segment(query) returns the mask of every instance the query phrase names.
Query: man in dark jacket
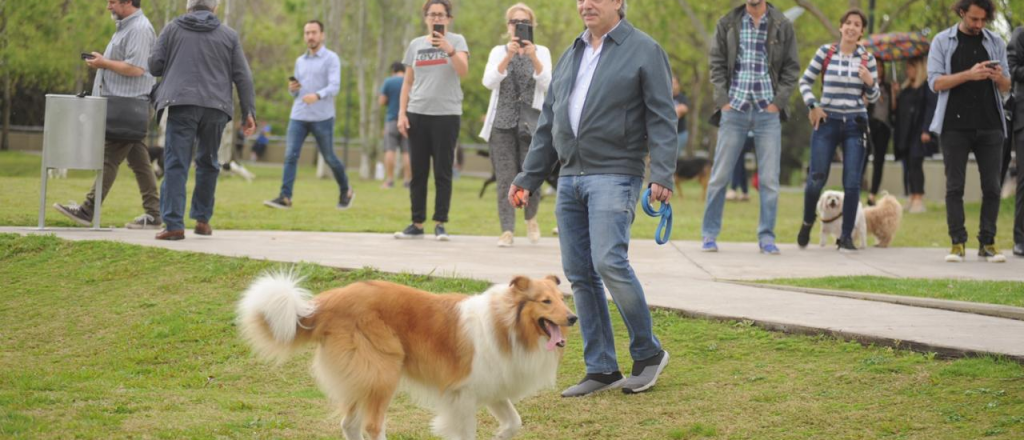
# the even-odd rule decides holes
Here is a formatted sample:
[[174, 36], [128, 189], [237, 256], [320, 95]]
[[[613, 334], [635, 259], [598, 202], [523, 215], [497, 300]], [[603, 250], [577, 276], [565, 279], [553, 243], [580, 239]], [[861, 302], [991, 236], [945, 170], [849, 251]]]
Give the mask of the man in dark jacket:
[[1013, 140], [1016, 152], [1016, 176], [1017, 182], [1015, 212], [1013, 227], [1014, 246], [1013, 255], [1024, 257], [1024, 26], [1014, 29], [1007, 53], [1011, 78], [1014, 83], [1014, 93], [1016, 106], [1013, 110]]
[[[645, 173], [645, 157], [650, 156], [651, 201], [667, 202], [671, 196], [676, 155], [676, 117], [671, 91], [671, 73], [666, 53], [658, 43], [625, 20], [626, 0], [578, 0], [577, 8], [586, 28], [558, 61], [533, 140], [521, 172], [510, 187], [509, 198], [514, 206], [524, 206], [531, 192], [536, 192], [557, 161], [561, 165], [556, 209], [563, 268], [572, 287], [583, 335], [586, 376], [578, 384], [563, 391], [562, 397], [577, 397], [619, 387], [626, 393], [638, 393], [651, 389], [670, 358], [653, 332], [651, 318], [642, 287], [628, 261], [629, 234]], [[605, 286], [611, 294], [629, 330], [632, 375], [624, 378], [618, 366]]]
[[787, 119], [787, 103], [801, 75], [793, 24], [781, 12], [763, 0], [746, 0], [745, 4], [730, 11], [718, 22], [710, 53], [710, 70], [715, 102], [718, 109], [711, 121], [720, 127], [707, 194], [706, 206], [702, 226], [703, 252], [718, 252], [717, 238], [721, 230], [726, 188], [750, 131], [754, 131], [760, 195], [760, 220], [757, 232], [761, 253], [774, 255], [779, 254], [774, 231], [777, 213], [781, 152], [781, 122]]
[[188, 0], [186, 14], [179, 17], [165, 27], [149, 60], [151, 74], [164, 78], [155, 92], [154, 100], [158, 112], [168, 111], [165, 147], [165, 172], [161, 190], [161, 213], [166, 228], [155, 237], [161, 240], [184, 240], [184, 225], [185, 193], [193, 146], [197, 144], [196, 183], [193, 193], [190, 217], [196, 221], [195, 234], [212, 235], [209, 221], [213, 214], [215, 189], [220, 168], [217, 153], [224, 127], [230, 121], [234, 111], [231, 84], [236, 86], [241, 103], [244, 135], [250, 136], [256, 129], [252, 75], [236, 32], [218, 21], [215, 13], [219, 0]]

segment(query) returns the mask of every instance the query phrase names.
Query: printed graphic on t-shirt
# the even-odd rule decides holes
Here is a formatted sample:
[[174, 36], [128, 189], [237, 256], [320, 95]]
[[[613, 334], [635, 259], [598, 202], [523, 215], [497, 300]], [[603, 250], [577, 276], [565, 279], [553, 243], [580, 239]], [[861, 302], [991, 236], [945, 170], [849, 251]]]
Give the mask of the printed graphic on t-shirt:
[[417, 52], [415, 60], [415, 67], [421, 67], [443, 65], [447, 64], [449, 58], [447, 53], [438, 48], [431, 47], [426, 49], [422, 49]]

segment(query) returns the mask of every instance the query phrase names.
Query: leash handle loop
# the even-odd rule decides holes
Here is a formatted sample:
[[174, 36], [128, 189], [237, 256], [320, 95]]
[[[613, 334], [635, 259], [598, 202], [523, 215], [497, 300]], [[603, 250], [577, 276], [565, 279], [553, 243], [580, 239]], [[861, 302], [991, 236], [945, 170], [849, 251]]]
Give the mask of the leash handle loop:
[[641, 204], [642, 209], [648, 216], [655, 217], [660, 217], [659, 225], [657, 226], [655, 234], [655, 240], [657, 244], [662, 245], [668, 242], [671, 234], [673, 217], [671, 205], [666, 202], [662, 203], [659, 210], [655, 211], [650, 203], [651, 189], [647, 188], [643, 194]]

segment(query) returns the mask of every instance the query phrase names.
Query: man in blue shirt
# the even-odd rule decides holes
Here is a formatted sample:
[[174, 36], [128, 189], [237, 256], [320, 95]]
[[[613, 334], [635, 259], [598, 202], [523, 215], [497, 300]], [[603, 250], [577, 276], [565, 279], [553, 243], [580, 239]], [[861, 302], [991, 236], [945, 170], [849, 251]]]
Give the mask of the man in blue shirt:
[[323, 47], [324, 36], [322, 23], [312, 19], [304, 26], [304, 37], [309, 50], [296, 60], [294, 77], [290, 78], [289, 92], [295, 97], [287, 133], [287, 143], [282, 186], [279, 196], [275, 199], [263, 202], [268, 207], [286, 209], [292, 207], [292, 192], [296, 174], [297, 164], [305, 138], [312, 133], [317, 142], [318, 150], [332, 171], [339, 187], [340, 193], [337, 208], [343, 210], [350, 207], [355, 194], [349, 184], [344, 166], [333, 151], [333, 138], [335, 115], [334, 98], [340, 90], [340, 61], [337, 54]]
[[382, 188], [388, 189], [394, 186], [395, 153], [400, 150], [402, 157], [402, 167], [405, 187], [408, 187], [411, 180], [411, 169], [409, 159], [409, 139], [399, 132], [397, 122], [400, 103], [401, 90], [403, 85], [405, 73], [405, 65], [400, 62], [396, 62], [391, 65], [392, 75], [383, 82], [379, 98], [379, 104], [387, 106], [386, 120], [384, 134], [384, 144], [385, 157], [384, 161], [386, 177]]

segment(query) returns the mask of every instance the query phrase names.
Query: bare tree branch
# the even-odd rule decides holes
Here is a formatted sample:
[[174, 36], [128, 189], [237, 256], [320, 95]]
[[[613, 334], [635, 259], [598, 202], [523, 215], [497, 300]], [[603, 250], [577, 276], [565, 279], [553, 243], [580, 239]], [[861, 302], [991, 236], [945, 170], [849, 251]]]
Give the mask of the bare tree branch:
[[905, 0], [894, 12], [890, 14], [890, 20], [883, 23], [879, 28], [879, 33], [883, 33], [887, 32], [892, 23], [896, 21], [897, 18], [902, 16], [911, 6], [920, 0]]
[[796, 0], [796, 3], [815, 16], [834, 38], [838, 39], [840, 35], [839, 31], [834, 26], [829, 18], [809, 0]]
[[678, 0], [679, 5], [687, 15], [693, 25], [694, 28], [697, 32], [700, 39], [701, 39], [706, 50], [710, 51], [711, 36], [708, 32], [702, 21], [698, 18], [688, 0]]

